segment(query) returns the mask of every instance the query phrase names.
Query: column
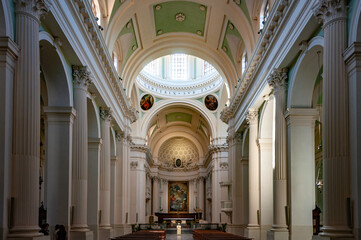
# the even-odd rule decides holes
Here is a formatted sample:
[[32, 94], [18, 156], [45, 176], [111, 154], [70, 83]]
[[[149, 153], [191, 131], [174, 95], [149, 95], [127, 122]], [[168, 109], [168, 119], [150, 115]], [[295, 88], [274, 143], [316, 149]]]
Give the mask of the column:
[[205, 217], [204, 215], [205, 213], [205, 204], [204, 206], [205, 198], [205, 194], [204, 189], [205, 191], [204, 184], [204, 177], [199, 177], [198, 180], [198, 207], [201, 211], [202, 215], [202, 219], [206, 218]]
[[154, 216], [156, 212], [159, 212], [160, 206], [160, 200], [160, 185], [159, 187], [160, 179], [158, 177], [154, 177], [153, 180], [153, 192], [152, 196], [153, 202], [153, 214]]
[[255, 239], [260, 239], [260, 231], [258, 219], [258, 215], [260, 202], [259, 195], [260, 194], [259, 189], [259, 151], [257, 142], [258, 134], [258, 109], [249, 109], [248, 113], [246, 118], [249, 125], [249, 183], [249, 202], [248, 221], [247, 231], [248, 237]]
[[118, 165], [118, 157], [116, 156], [111, 156], [111, 164], [110, 171], [111, 175], [110, 190], [110, 222], [113, 228], [114, 228], [115, 224], [116, 212], [116, 191], [118, 183], [121, 183], [116, 181], [116, 177]]
[[268, 83], [273, 91], [275, 104], [274, 113], [274, 124], [275, 164], [273, 179], [274, 181], [274, 215], [272, 228], [269, 234], [271, 239], [288, 239], [288, 229], [286, 217], [287, 197], [287, 155], [286, 147], [287, 149], [286, 140], [286, 123], [284, 114], [286, 102], [286, 91], [287, 69], [275, 69], [268, 79]]
[[8, 200], [11, 196], [11, 191], [10, 187], [11, 179], [11, 169], [12, 149], [13, 133], [12, 135], [13, 123], [13, 91], [15, 72], [16, 62], [19, 51], [15, 43], [9, 37], [0, 37], [0, 101], [2, 104], [2, 109], [0, 112], [0, 122], [2, 123], [0, 127], [0, 159], [4, 159], [0, 163], [0, 188], [0, 239], [5, 239], [8, 231]]
[[75, 116], [75, 109], [71, 107], [44, 107], [44, 112], [46, 115], [47, 126], [46, 157], [46, 176], [47, 192], [46, 190], [47, 220], [52, 230], [56, 224], [63, 224], [68, 230], [70, 226], [70, 219], [71, 215], [69, 210], [71, 206], [71, 189], [72, 179], [71, 177], [72, 155], [73, 124]]
[[98, 239], [98, 234], [99, 212], [99, 195], [100, 197], [99, 191], [100, 169], [100, 154], [102, 142], [102, 138], [88, 138], [88, 190], [87, 194], [88, 194], [87, 214], [88, 224], [91, 231], [93, 231], [93, 235], [94, 235], [93, 239], [96, 240]]
[[13, 148], [12, 195], [14, 199], [14, 208], [12, 228], [10, 230], [9, 238], [15, 237], [22, 238], [32, 238], [41, 235], [38, 231], [39, 185], [40, 145], [40, 78], [39, 35], [40, 17], [45, 14], [48, 10], [43, 0], [15, 0], [16, 24], [16, 41], [20, 50], [15, 77], [14, 94]]
[[351, 192], [351, 197], [354, 202], [354, 225], [353, 223], [354, 234], [356, 239], [361, 237], [361, 198], [360, 194], [361, 184], [361, 163], [361, 127], [359, 123], [361, 122], [361, 86], [360, 82], [361, 76], [361, 42], [354, 42], [344, 53], [346, 61], [348, 74], [349, 88], [350, 130], [350, 146]]
[[288, 168], [289, 182], [288, 186], [290, 210], [290, 219], [289, 228], [292, 233], [292, 238], [297, 239], [311, 239], [313, 234], [312, 210], [315, 208], [315, 165], [314, 126], [319, 112], [315, 109], [291, 108], [286, 112], [286, 116], [288, 128]]
[[101, 136], [103, 143], [101, 147], [100, 170], [100, 179], [99, 212], [99, 239], [101, 240], [110, 238], [112, 234], [112, 228], [110, 222], [110, 187], [111, 173], [110, 169], [111, 165], [110, 146], [110, 136], [111, 116], [111, 112], [110, 108], [106, 107], [100, 107], [101, 129]]
[[350, 171], [349, 128], [348, 81], [346, 77], [346, 70], [343, 57], [343, 53], [347, 45], [347, 29], [346, 25], [347, 15], [347, 8], [345, 0], [328, 0], [319, 2], [316, 7], [315, 14], [318, 19], [323, 25], [324, 37], [323, 100], [323, 154], [324, 158], [323, 162], [324, 172], [324, 223], [322, 236], [332, 238], [353, 237], [349, 222], [352, 217], [348, 215], [347, 200], [350, 196]]
[[73, 66], [74, 107], [77, 112], [77, 116], [74, 122], [73, 135], [72, 173], [72, 216], [73, 216], [70, 236], [79, 239], [88, 239], [92, 237], [92, 233], [89, 231], [87, 223], [87, 210], [88, 160], [88, 137], [87, 114], [87, 90], [89, 85], [91, 84], [90, 73], [86, 67], [78, 66]]
[[146, 164], [146, 153], [150, 150], [147, 146], [139, 144], [134, 144], [131, 146], [130, 167], [130, 187], [131, 191], [130, 192], [130, 202], [129, 215], [130, 223], [145, 223], [146, 193], [146, 174], [145, 170]]

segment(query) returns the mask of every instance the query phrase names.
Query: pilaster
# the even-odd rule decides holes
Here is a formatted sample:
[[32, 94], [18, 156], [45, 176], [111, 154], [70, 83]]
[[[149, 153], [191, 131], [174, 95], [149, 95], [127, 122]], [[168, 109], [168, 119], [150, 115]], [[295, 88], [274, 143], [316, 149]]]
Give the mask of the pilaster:
[[349, 88], [350, 129], [353, 129], [350, 132], [350, 149], [351, 189], [351, 199], [354, 203], [354, 217], [353, 228], [356, 239], [361, 238], [361, 175], [359, 174], [361, 171], [361, 127], [359, 123], [361, 122], [361, 81], [360, 83], [361, 75], [361, 43], [355, 41], [349, 48], [345, 50], [344, 55], [348, 74]]
[[0, 37], [0, 101], [2, 104], [2, 109], [0, 112], [0, 122], [2, 123], [0, 127], [0, 159], [4, 159], [0, 163], [0, 216], [0, 239], [5, 239], [8, 231], [8, 200], [11, 196], [11, 190], [10, 186], [11, 180], [11, 168], [12, 148], [13, 134], [12, 136], [13, 122], [13, 98], [15, 71], [16, 63], [19, 52], [17, 45], [8, 37]]
[[[62, 224], [69, 230], [71, 214], [69, 210], [71, 206], [71, 188], [72, 180], [71, 176], [72, 154], [73, 123], [76, 115], [75, 109], [71, 107], [44, 107], [44, 112], [46, 115], [47, 128], [46, 157], [46, 172], [47, 172], [45, 181], [47, 192], [46, 202], [47, 210], [47, 221], [52, 229], [57, 224]], [[60, 172], [63, 174], [55, 174]]]
[[324, 224], [321, 235], [322, 236], [333, 238], [340, 238], [353, 237], [352, 231], [349, 225], [350, 217], [348, 214], [349, 210], [346, 203], [350, 195], [350, 172], [349, 168], [350, 164], [349, 127], [349, 92], [343, 53], [347, 45], [347, 28], [346, 24], [347, 16], [347, 4], [346, 0], [321, 0], [315, 7], [315, 14], [319, 21], [323, 25], [324, 37], [323, 100], [323, 148], [324, 186], [323, 190], [324, 194]]
[[18, 68], [16, 68], [14, 91], [13, 152], [12, 196], [15, 202], [12, 228], [10, 230], [9, 238], [17, 238], [32, 239], [40, 236], [38, 224], [39, 192], [38, 193], [39, 179], [40, 147], [40, 78], [39, 35], [40, 17], [46, 14], [48, 10], [43, 0], [15, 0], [16, 24], [16, 41], [20, 49], [18, 61]]
[[318, 112], [316, 109], [298, 108], [291, 108], [285, 112], [288, 128], [288, 170], [289, 182], [288, 186], [290, 210], [289, 213], [289, 228], [292, 233], [292, 238], [297, 239], [311, 239], [313, 234], [312, 210], [315, 208], [315, 161], [314, 130], [315, 122], [318, 116]]

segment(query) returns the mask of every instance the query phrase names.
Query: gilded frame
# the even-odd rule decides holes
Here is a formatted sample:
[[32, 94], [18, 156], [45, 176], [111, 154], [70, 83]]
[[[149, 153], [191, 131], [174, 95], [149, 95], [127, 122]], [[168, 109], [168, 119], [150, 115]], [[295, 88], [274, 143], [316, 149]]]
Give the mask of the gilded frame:
[[[169, 181], [168, 184], [168, 212], [171, 213], [189, 213], [189, 182], [185, 181]], [[171, 196], [171, 189], [174, 188], [178, 188], [175, 186], [178, 186], [180, 192], [183, 189], [181, 188], [186, 187], [186, 207], [181, 206], [181, 210], [178, 211], [173, 209], [175, 208], [170, 206], [174, 201], [181, 200], [176, 198], [181, 194], [181, 192], [177, 194], [178, 196]], [[183, 203], [184, 201], [184, 197], [185, 197], [183, 193]]]

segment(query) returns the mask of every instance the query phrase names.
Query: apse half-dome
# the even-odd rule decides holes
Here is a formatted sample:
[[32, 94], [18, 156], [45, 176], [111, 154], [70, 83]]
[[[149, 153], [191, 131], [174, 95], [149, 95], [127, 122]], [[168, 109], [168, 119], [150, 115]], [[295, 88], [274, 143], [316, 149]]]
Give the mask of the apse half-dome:
[[197, 168], [198, 166], [199, 157], [198, 150], [194, 143], [186, 138], [182, 137], [174, 137], [165, 141], [161, 146], [159, 150], [158, 158], [161, 168], [164, 168], [168, 170], [189, 170]]
[[154, 60], [146, 65], [137, 77], [137, 82], [140, 88], [157, 96], [174, 97], [194, 97], [198, 95], [201, 96], [214, 91], [222, 86], [223, 80], [221, 76], [215, 68], [208, 62], [200, 58], [182, 53], [177, 53], [175, 54], [167, 55]]

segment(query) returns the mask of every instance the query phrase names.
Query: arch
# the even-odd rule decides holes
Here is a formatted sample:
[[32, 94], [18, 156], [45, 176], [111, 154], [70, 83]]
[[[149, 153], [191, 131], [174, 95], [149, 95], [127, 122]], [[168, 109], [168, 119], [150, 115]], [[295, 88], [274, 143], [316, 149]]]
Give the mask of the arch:
[[73, 106], [72, 79], [71, 75], [71, 71], [68, 66], [63, 55], [58, 46], [55, 42], [53, 37], [49, 33], [45, 32], [41, 32], [39, 35], [40, 53], [40, 65], [47, 84], [48, 98], [48, 106]]
[[116, 141], [115, 132], [113, 128], [111, 126], [110, 131], [110, 155], [113, 156], [117, 156], [116, 153]]
[[152, 123], [153, 117], [155, 116], [162, 111], [168, 108], [175, 107], [187, 107], [196, 111], [200, 113], [202, 117], [206, 120], [211, 130], [211, 137], [216, 135], [216, 121], [215, 117], [211, 114], [206, 112], [203, 106], [200, 102], [194, 101], [190, 102], [189, 100], [169, 99], [168, 100], [164, 100], [163, 104], [156, 105], [151, 109], [149, 111], [146, 118], [143, 121], [141, 127], [141, 136], [146, 136], [151, 123]]
[[258, 137], [260, 139], [272, 139], [273, 129], [273, 110], [274, 108], [273, 103], [273, 99], [266, 101], [264, 105], [260, 115]]
[[[296, 63], [293, 74], [289, 82], [288, 97], [287, 108], [298, 107], [302, 107], [307, 108], [312, 107], [312, 101], [314, 86], [317, 76], [321, 67], [323, 63], [323, 48], [324, 40], [322, 36], [317, 36], [309, 41], [307, 49], [301, 54]], [[320, 51], [319, 60], [320, 61], [318, 64], [318, 51]]]
[[152, 148], [152, 154], [154, 157], [158, 157], [158, 155], [159, 149], [164, 142], [169, 139], [173, 137], [177, 137], [178, 136], [183, 137], [189, 140], [193, 143], [194, 143], [198, 150], [199, 154], [199, 158], [201, 158], [205, 156], [207, 146], [201, 143], [199, 139], [191, 133], [194, 133], [189, 130], [190, 129], [178, 128], [176, 129], [172, 129], [164, 135], [160, 137], [161, 138], [156, 141], [155, 140], [155, 144], [151, 143]]
[[354, 42], [361, 42], [361, 15], [359, 14], [361, 11], [361, 1], [356, 1], [353, 13], [351, 20], [349, 31], [349, 46]]
[[88, 137], [91, 138], [101, 138], [100, 122], [99, 118], [100, 119], [99, 113], [97, 109], [98, 109], [94, 100], [88, 97], [87, 102], [87, 106], [88, 132]]
[[[131, 96], [131, 91], [136, 78], [145, 65], [153, 60], [163, 56], [178, 52], [182, 52], [205, 60], [214, 66], [222, 77], [224, 81], [228, 83], [228, 86], [236, 86], [238, 77], [236, 71], [232, 62], [226, 55], [219, 51], [214, 51], [204, 46], [202, 41], [177, 35], [176, 37], [174, 35], [158, 41], [150, 48], [141, 52], [136, 52], [128, 61], [124, 67], [124, 70], [122, 75], [123, 79], [123, 85], [126, 89], [127, 96]], [[230, 88], [232, 96], [234, 89]]]
[[0, 5], [0, 27], [1, 25], [0, 32], [0, 36], [7, 36], [11, 38], [12, 39], [14, 39], [13, 27], [13, 23], [12, 16], [9, 4], [9, 1], [5, 0], [1, 0]]

